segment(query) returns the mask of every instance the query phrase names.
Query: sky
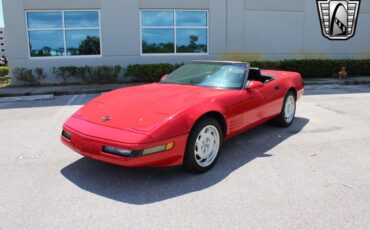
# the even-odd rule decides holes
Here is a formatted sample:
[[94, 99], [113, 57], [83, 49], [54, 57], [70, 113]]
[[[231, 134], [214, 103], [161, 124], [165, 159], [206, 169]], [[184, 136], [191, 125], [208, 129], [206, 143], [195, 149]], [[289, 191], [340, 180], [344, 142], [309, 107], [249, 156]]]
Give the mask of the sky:
[[4, 27], [3, 12], [2, 1], [0, 0], [0, 27]]

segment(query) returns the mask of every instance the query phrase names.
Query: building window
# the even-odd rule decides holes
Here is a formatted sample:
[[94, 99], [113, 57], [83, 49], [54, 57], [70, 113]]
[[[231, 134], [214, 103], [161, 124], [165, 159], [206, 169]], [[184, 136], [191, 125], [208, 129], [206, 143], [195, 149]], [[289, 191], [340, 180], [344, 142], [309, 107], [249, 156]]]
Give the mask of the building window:
[[5, 52], [5, 49], [1, 49], [1, 52]]
[[26, 12], [27, 18], [28, 34], [30, 50], [30, 57], [73, 56], [78, 56], [101, 55], [100, 28], [99, 11], [45, 11], [35, 12]]
[[141, 10], [141, 30], [142, 54], [204, 54], [208, 53], [208, 11], [159, 10], [161, 11], [153, 10]]

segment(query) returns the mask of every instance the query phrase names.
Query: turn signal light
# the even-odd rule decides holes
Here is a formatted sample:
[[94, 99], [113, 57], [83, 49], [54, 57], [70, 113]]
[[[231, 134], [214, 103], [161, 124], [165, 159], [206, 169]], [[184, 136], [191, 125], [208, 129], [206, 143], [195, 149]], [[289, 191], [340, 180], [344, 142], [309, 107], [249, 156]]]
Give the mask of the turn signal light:
[[150, 148], [146, 149], [143, 150], [143, 155], [147, 155], [160, 152], [171, 150], [174, 148], [174, 143], [169, 143], [164, 145], [163, 145]]

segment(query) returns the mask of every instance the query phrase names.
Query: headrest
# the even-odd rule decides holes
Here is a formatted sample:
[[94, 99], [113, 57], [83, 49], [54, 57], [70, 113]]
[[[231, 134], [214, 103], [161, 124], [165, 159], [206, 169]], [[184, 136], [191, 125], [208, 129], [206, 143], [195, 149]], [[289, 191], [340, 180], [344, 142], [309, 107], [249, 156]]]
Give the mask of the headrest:
[[256, 80], [260, 78], [261, 76], [261, 70], [258, 68], [250, 68], [249, 71], [249, 80]]

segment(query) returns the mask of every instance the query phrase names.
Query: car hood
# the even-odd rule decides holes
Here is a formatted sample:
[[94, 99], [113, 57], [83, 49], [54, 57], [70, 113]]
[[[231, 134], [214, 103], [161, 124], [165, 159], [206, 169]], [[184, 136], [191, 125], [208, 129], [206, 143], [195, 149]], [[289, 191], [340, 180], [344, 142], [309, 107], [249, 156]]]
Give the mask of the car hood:
[[153, 84], [124, 88], [107, 93], [93, 100], [81, 108], [75, 115], [75, 116], [93, 123], [126, 130], [147, 133], [156, 128], [177, 114], [191, 106], [198, 105], [205, 102], [214, 100], [219, 96], [228, 92], [223, 90], [201, 87], [172, 84], [166, 84], [156, 83]]

